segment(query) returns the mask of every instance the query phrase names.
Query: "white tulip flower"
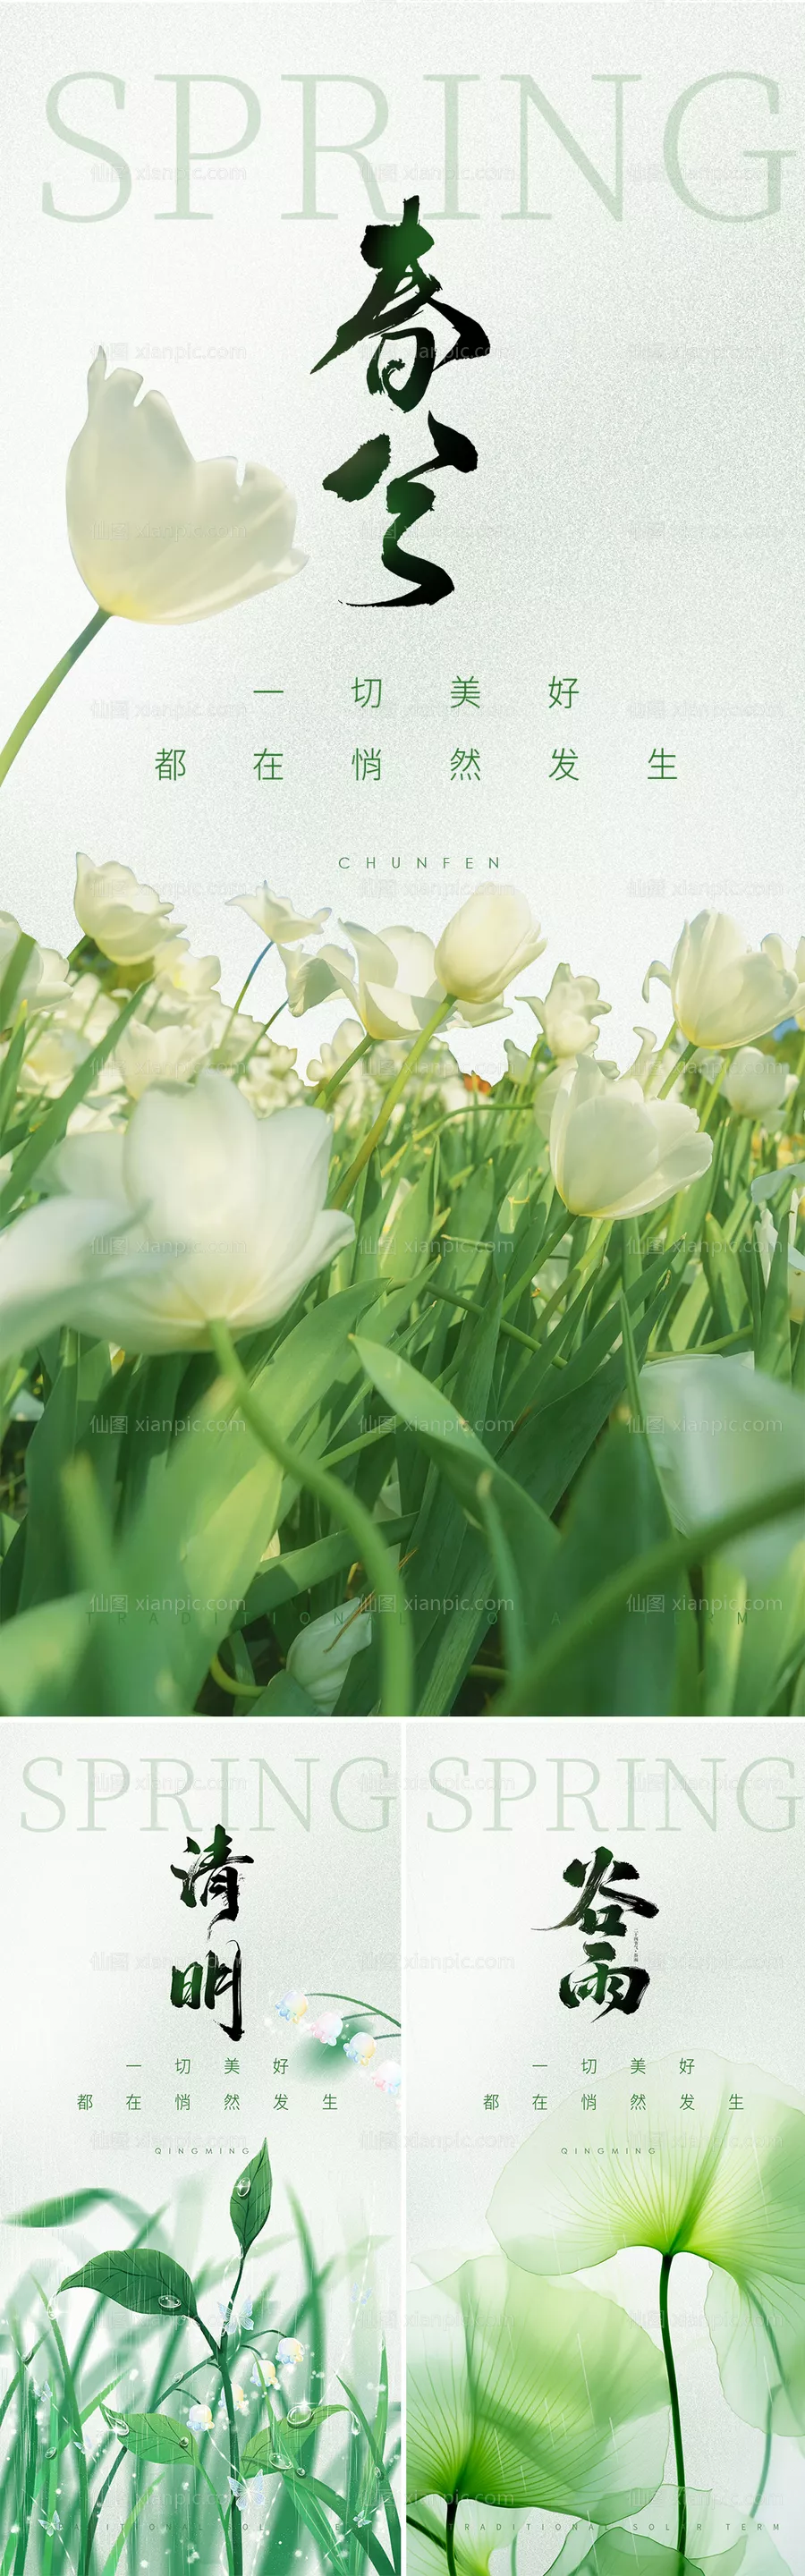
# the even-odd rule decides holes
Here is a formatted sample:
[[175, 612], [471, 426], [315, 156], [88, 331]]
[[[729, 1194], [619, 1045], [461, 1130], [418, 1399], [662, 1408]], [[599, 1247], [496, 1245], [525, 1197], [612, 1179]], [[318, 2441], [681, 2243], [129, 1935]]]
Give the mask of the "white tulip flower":
[[655, 1096], [670, 1073], [674, 1058], [672, 1050], [660, 1051], [655, 1033], [645, 1025], [633, 1023], [633, 1032], [639, 1041], [638, 1053], [626, 1069], [629, 1078], [636, 1079], [647, 1096]]
[[750, 950], [738, 925], [727, 915], [704, 910], [684, 926], [672, 956], [670, 972], [655, 962], [649, 969], [643, 989], [645, 999], [652, 975], [669, 984], [675, 1019], [687, 1040], [700, 1047], [728, 1048], [750, 1043], [790, 1014], [798, 982], [796, 971], [786, 969], [776, 959], [767, 940], [759, 951]]
[[155, 960], [154, 982], [161, 1001], [179, 1008], [183, 1003], [204, 1000], [220, 984], [221, 962], [217, 955], [210, 954], [197, 958], [190, 953], [188, 941], [176, 936]]
[[685, 1188], [707, 1170], [712, 1158], [712, 1140], [699, 1130], [695, 1112], [676, 1100], [646, 1100], [639, 1083], [625, 1076], [612, 1081], [585, 1055], [574, 1069], [568, 1069], [556, 1094], [550, 1128], [550, 1162], [556, 1190], [572, 1212], [589, 1217], [614, 1218], [643, 1214]]
[[92, 1052], [92, 1040], [60, 1022], [46, 1021], [33, 1023], [32, 1040], [23, 1057], [17, 1078], [21, 1095], [36, 1096], [43, 1094], [53, 1100], [62, 1094], [81, 1065]]
[[[335, 1030], [331, 1039], [321, 1042], [319, 1056], [310, 1060], [307, 1069], [307, 1082], [316, 1086], [333, 1079], [364, 1039], [365, 1030], [358, 1020], [344, 1019]], [[362, 1065], [356, 1065], [354, 1071], [356, 1079], [360, 1080], [364, 1070]]]
[[33, 1008], [37, 1010], [60, 1010], [69, 998], [71, 972], [69, 961], [57, 950], [40, 946], [37, 952], [42, 969], [35, 993], [32, 997]]
[[354, 1657], [372, 1642], [372, 1617], [370, 1612], [362, 1611], [355, 1604], [345, 1603], [325, 1613], [299, 1630], [290, 1647], [286, 1659], [287, 1671], [323, 1714], [334, 1712], [350, 1663]]
[[314, 953], [286, 948], [278, 941], [277, 948], [285, 972], [288, 1003], [292, 1016], [300, 1016], [339, 990], [356, 1006], [357, 998], [355, 988], [353, 961], [346, 950], [327, 944]]
[[137, 1101], [153, 1083], [189, 1083], [209, 1060], [214, 1050], [215, 1038], [211, 1021], [194, 1023], [186, 1018], [160, 1027], [136, 1016], [127, 1023], [115, 1050], [115, 1059], [130, 1097]]
[[[14, 1009], [18, 1007], [20, 1000], [25, 1000], [38, 1006], [45, 997], [42, 987], [53, 979], [47, 975], [44, 959], [55, 960], [58, 953], [53, 951], [44, 952], [35, 944], [29, 957], [15, 997]], [[0, 981], [4, 975], [19, 941], [23, 935], [20, 924], [12, 914], [0, 910]]]
[[400, 925], [375, 934], [355, 923], [345, 921], [344, 928], [356, 952], [358, 967], [356, 998], [358, 1014], [368, 1035], [377, 1040], [393, 1040], [399, 1037], [414, 1037], [433, 1017], [445, 994], [435, 970], [433, 942], [425, 934]]
[[549, 1142], [554, 1109], [559, 1091], [565, 1086], [571, 1071], [575, 1069], [575, 1060], [556, 1063], [547, 1075], [542, 1073], [536, 1083], [533, 1102], [533, 1113], [537, 1127], [545, 1142]]
[[86, 855], [78, 852], [76, 861], [77, 875], [74, 908], [80, 927], [111, 962], [124, 966], [147, 963], [170, 944], [184, 925], [169, 922], [173, 906], [161, 900], [154, 888], [140, 883], [131, 869], [114, 861], [96, 867]]
[[237, 1066], [259, 1046], [264, 1034], [264, 1024], [242, 1011], [234, 1011], [222, 1002], [218, 994], [211, 994], [191, 1016], [199, 1018], [212, 1029], [216, 1067], [228, 1069]]
[[138, 1100], [125, 1130], [72, 1134], [50, 1156], [46, 1176], [53, 1195], [12, 1222], [0, 1239], [0, 1353], [24, 1350], [59, 1321], [138, 1353], [210, 1347], [209, 1322], [222, 1319], [236, 1338], [283, 1314], [303, 1287], [354, 1237], [353, 1219], [326, 1206], [331, 1126], [320, 1111], [294, 1106], [260, 1121], [225, 1074], [205, 1070], [194, 1087], [153, 1085]]
[[448, 923], [435, 949], [435, 973], [444, 990], [471, 1008], [497, 1002], [513, 979], [541, 953], [546, 944], [525, 897], [513, 889], [492, 886], [475, 890]]
[[805, 935], [800, 939], [795, 951], [777, 934], [769, 934], [762, 940], [761, 947], [780, 971], [794, 975], [797, 980], [797, 988], [789, 1005], [789, 1016], [797, 1020], [800, 1027], [805, 1027]]
[[266, 939], [280, 946], [291, 946], [308, 936], [316, 935], [323, 927], [330, 908], [326, 906], [307, 916], [297, 913], [290, 898], [272, 893], [265, 881], [253, 894], [229, 899], [229, 906], [241, 909], [254, 921]]
[[509, 1079], [518, 1084], [527, 1078], [531, 1070], [531, 1057], [516, 1045], [512, 1039], [506, 1039], [504, 1045]]
[[62, 987], [59, 1001], [52, 1011], [50, 1025], [69, 1028], [95, 1044], [102, 1039], [119, 1015], [119, 1002], [103, 991], [99, 977], [88, 969], [74, 976]]
[[574, 977], [567, 963], [561, 963], [556, 969], [545, 1000], [530, 996], [522, 996], [541, 1025], [551, 1052], [557, 1058], [578, 1057], [596, 1044], [600, 1035], [598, 1020], [612, 1008], [600, 999], [600, 987], [596, 979], [586, 976]]
[[797, 1087], [796, 1076], [789, 1072], [785, 1064], [751, 1046], [740, 1048], [730, 1062], [722, 1087], [724, 1096], [736, 1115], [757, 1117], [767, 1122], [777, 1116]]
[[88, 374], [88, 418], [71, 450], [67, 464], [66, 499], [69, 543], [80, 575], [105, 613], [145, 623], [174, 624], [204, 619], [288, 579], [302, 568], [307, 558], [292, 547], [297, 504], [279, 478], [262, 466], [247, 463], [240, 481], [235, 458], [196, 462], [163, 395], [155, 390], [136, 403], [144, 379], [130, 370], [117, 367], [107, 376], [105, 353], [99, 351]]
[[272, 1114], [278, 1109], [305, 1100], [304, 1088], [295, 1070], [296, 1050], [276, 1045], [268, 1038], [254, 1053], [243, 1075], [240, 1085], [243, 1094], [260, 1117]]
[[[805, 1398], [793, 1388], [754, 1369], [751, 1358], [693, 1353], [649, 1363], [639, 1373], [646, 1431], [672, 1519], [684, 1532], [739, 1505], [757, 1500], [802, 1473], [805, 1456]], [[802, 1513], [729, 1542], [727, 1556], [750, 1581], [766, 1581], [805, 1534]]]

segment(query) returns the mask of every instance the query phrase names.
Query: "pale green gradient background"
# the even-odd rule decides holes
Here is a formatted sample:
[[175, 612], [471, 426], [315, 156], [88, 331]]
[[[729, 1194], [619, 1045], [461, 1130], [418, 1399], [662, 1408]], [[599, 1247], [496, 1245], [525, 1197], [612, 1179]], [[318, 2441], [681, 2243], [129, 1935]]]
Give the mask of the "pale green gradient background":
[[[539, 2123], [532, 2096], [543, 2091], [552, 2110], [582, 2085], [582, 2057], [598, 2058], [590, 2090], [632, 2059], [689, 2056], [711, 2049], [733, 2064], [752, 2064], [805, 2096], [805, 1970], [801, 1939], [805, 1793], [805, 1728], [800, 1724], [498, 1722], [464, 1720], [407, 1729], [407, 2008], [416, 2034], [408, 2092], [408, 2256], [443, 2247], [475, 2254], [495, 2245], [483, 2217], [502, 2166]], [[557, 1995], [560, 1975], [581, 1962], [579, 1930], [551, 1931], [573, 1902], [562, 1873], [574, 1856], [589, 1861], [598, 1840], [640, 1871], [636, 1892], [658, 1905], [657, 1917], [639, 1924], [639, 1957], [651, 1975], [637, 2014], [596, 2019], [594, 2007], [565, 2011]], [[703, 2312], [709, 2268], [684, 2256], [675, 2263], [670, 2303], [681, 2396], [688, 2483], [747, 2507], [762, 2454], [763, 2438], [737, 2421], [723, 2400]], [[805, 2472], [800, 2444], [777, 2440], [763, 2512], [792, 2571], [800, 2564]], [[619, 2296], [658, 2342], [658, 2257], [639, 2249], [583, 2275], [591, 2287]], [[559, 2552], [554, 2519], [534, 2516], [517, 2554], [534, 2576]], [[666, 1832], [665, 1763], [673, 1762], [706, 1812], [712, 1808], [714, 1760], [718, 1763], [718, 1822], [713, 1832], [678, 1781], [671, 1782]], [[460, 1831], [463, 1809], [433, 1789], [430, 1772], [436, 1762], [440, 1781], [473, 1800], [473, 1821]], [[627, 1759], [634, 1765], [636, 1831], [627, 1830]], [[566, 1830], [557, 1830], [557, 1763], [564, 1763]], [[504, 1831], [494, 1831], [494, 1762], [498, 1761]], [[766, 1766], [745, 1779], [744, 1800], [755, 1826], [741, 1820], [737, 1785], [752, 1763]], [[499, 2095], [498, 2113], [483, 2109], [487, 2092]], [[794, 1798], [792, 1831], [774, 1831], [784, 1820]], [[633, 1958], [632, 1917], [623, 1956]], [[574, 1791], [589, 1794], [594, 1821]], [[679, 2089], [696, 2090], [696, 2072]]]
[[[399, 2018], [399, 1839], [396, 1736], [365, 1743], [349, 1724], [230, 1727], [198, 1720], [155, 1729], [147, 1721], [6, 1723], [0, 1743], [0, 1790], [4, 1820], [5, 2082], [0, 2147], [0, 2208], [3, 2214], [87, 2186], [117, 2189], [154, 2210], [192, 2192], [183, 2241], [189, 2266], [228, 2255], [232, 2183], [266, 2134], [276, 2182], [270, 2234], [292, 2230], [287, 2194], [292, 2188], [308, 2218], [319, 2261], [371, 2232], [380, 2239], [366, 2311], [349, 2296], [357, 2275], [349, 2270], [334, 2297], [330, 2369], [367, 2368], [380, 2317], [396, 2373], [399, 2323], [399, 2107], [335, 2049], [320, 2047], [320, 2080], [304, 2081], [294, 2061], [300, 2038], [275, 2012], [287, 1988], [354, 1993]], [[234, 1852], [253, 1856], [241, 1877], [239, 1926], [243, 1972], [243, 2040], [235, 2049], [211, 2012], [175, 2011], [170, 2002], [171, 1966], [207, 1956], [208, 1915], [184, 1908], [170, 1864], [183, 1865], [187, 1831], [206, 1844], [222, 1812], [220, 1760], [229, 1755], [229, 1821]], [[126, 2221], [101, 2209], [59, 2235], [33, 2236], [0, 2224], [0, 2302], [29, 2264], [52, 2286], [51, 2262], [60, 2260], [62, 2273], [126, 2234]], [[169, 1796], [158, 1807], [160, 1831], [150, 1832], [152, 1762], [158, 1759], [161, 1787], [182, 1790], [188, 1766], [195, 1785], [184, 1793], [189, 1824]], [[379, 1822], [383, 1794], [390, 1800], [387, 1829], [352, 1831], [337, 1821], [332, 1802], [334, 1775], [351, 1763], [336, 1793], [345, 1816], [363, 1828]], [[98, 1830], [87, 1831], [88, 1758], [95, 1758]], [[294, 2295], [294, 2248], [279, 2259], [281, 2300]], [[263, 1783], [263, 1831], [258, 1830], [258, 1758], [276, 1775]], [[209, 2142], [246, 2147], [235, 2158], [204, 2155]], [[249, 2263], [246, 2288], [264, 2277], [258, 2247]], [[224, 2092], [239, 2091], [240, 2112], [224, 2115]], [[176, 2112], [175, 2095], [191, 2092], [191, 2114]], [[126, 2094], [140, 2091], [143, 2111], [127, 2113]], [[32, 1781], [67, 1807], [65, 1822]], [[224, 2077], [224, 2060], [238, 2057], [240, 2077]], [[274, 2056], [289, 2059], [288, 2075], [274, 2075]], [[79, 2092], [92, 2093], [93, 2110], [78, 2111]], [[179, 2077], [175, 2059], [188, 2056], [192, 2075]], [[337, 2093], [337, 2112], [321, 2107], [327, 2090]], [[273, 2109], [277, 2090], [289, 2094], [286, 2112]], [[378, 2056], [400, 2057], [396, 2037]], [[214, 2319], [216, 2292], [203, 2308]]]

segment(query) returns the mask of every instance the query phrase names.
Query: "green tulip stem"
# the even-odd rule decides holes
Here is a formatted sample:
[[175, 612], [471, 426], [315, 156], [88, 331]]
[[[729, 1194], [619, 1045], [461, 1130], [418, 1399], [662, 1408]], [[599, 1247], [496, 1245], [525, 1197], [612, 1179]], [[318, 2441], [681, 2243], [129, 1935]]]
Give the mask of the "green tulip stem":
[[666, 2253], [661, 2257], [660, 2294], [659, 2298], [661, 2333], [669, 2387], [678, 2497], [677, 2549], [680, 2562], [684, 2562], [687, 2538], [687, 2505], [685, 2468], [680, 2409], [676, 2370], [670, 2333], [668, 2309], [668, 2292], [673, 2254]]
[[458, 2503], [458, 2497], [455, 2493], [447, 2502], [445, 2534], [448, 2576], [456, 2576], [454, 2534]]
[[404, 1093], [409, 1075], [413, 1072], [436, 1031], [454, 1007], [454, 997], [445, 995], [430, 1019], [420, 1031], [401, 1068], [383, 1099], [379, 1112], [362, 1144], [335, 1192], [332, 1205], [338, 1209], [346, 1205], [356, 1182], [384, 1133], [394, 1109]]
[[222, 2380], [227, 2417], [229, 2439], [230, 2475], [233, 2487], [229, 2519], [231, 2534], [233, 2576], [243, 2576], [243, 2548], [241, 2515], [237, 2499], [237, 2490], [240, 2485], [240, 2460], [231, 2379], [225, 2358], [222, 2339], [219, 2357], [219, 2366]]
[[236, 2301], [240, 2290], [246, 2259], [246, 2249], [242, 2253], [239, 2267], [228, 2305], [219, 2341], [219, 2351], [223, 2355], [226, 2347], [231, 2320]]
[[31, 700], [9, 737], [0, 755], [0, 783], [4, 779], [28, 735], [51, 698], [76, 661], [108, 620], [110, 613], [99, 607], [92, 618], [54, 668]]
[[238, 1014], [247, 991], [260, 965], [275, 943], [270, 939], [258, 954], [249, 971], [228, 1016], [218, 1051], [218, 1056], [220, 1060], [234, 1020]]
[[674, 1061], [660, 1088], [657, 1098], [663, 1100], [670, 1092], [695, 1050], [695, 1041], [688, 1040], [682, 1052]]
[[258, 969], [264, 958], [275, 944], [273, 940], [269, 938], [253, 963], [240, 990], [234, 1005], [232, 1014], [233, 1018], [239, 1011], [248, 989]]
[[351, 1070], [376, 1042], [369, 1034], [365, 1033], [360, 1041], [333, 1076], [322, 1078], [314, 1091], [312, 1105], [328, 1110], [339, 1089]]
[[673, 1018], [664, 1038], [658, 1046], [654, 1062], [654, 1071], [666, 1053], [674, 1037], [677, 1026], [676, 1020]]
[[[222, 2527], [227, 2556], [227, 2565], [230, 2576], [234, 2576], [234, 2542], [230, 2532], [229, 2523], [223, 2511], [217, 2491], [199, 2456], [195, 2463], [195, 2469], [205, 2483], [212, 2498], [219, 2521]], [[235, 2510], [233, 2505], [233, 2525]]]
[[699, 1118], [700, 1129], [706, 1132], [711, 1111], [720, 1092], [730, 1061], [730, 1055], [725, 1055], [722, 1059], [721, 1067], [707, 1094]]
[[410, 1614], [400, 1571], [368, 1509], [351, 1488], [285, 1440], [269, 1417], [265, 1404], [254, 1392], [239, 1361], [229, 1329], [225, 1322], [210, 1322], [210, 1336], [222, 1374], [232, 1383], [241, 1413], [262, 1446], [286, 1475], [320, 1502], [336, 1524], [350, 1533], [378, 1604], [381, 1665], [380, 1715], [399, 1717], [409, 1715], [413, 1707], [414, 1680]]

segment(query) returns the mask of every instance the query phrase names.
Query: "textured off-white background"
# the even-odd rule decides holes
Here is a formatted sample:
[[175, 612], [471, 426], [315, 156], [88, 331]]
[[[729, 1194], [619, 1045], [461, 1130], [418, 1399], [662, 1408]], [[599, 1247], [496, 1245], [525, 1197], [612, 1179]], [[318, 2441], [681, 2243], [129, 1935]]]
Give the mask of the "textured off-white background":
[[[63, 525], [64, 460], [83, 418], [85, 369], [101, 340], [164, 390], [195, 453], [260, 458], [281, 472], [299, 497], [298, 536], [311, 558], [302, 579], [208, 623], [171, 631], [113, 623], [72, 675], [2, 790], [2, 899], [45, 939], [69, 947], [74, 851], [130, 862], [174, 900], [196, 948], [219, 951], [232, 992], [256, 953], [250, 924], [223, 903], [258, 880], [378, 925], [409, 917], [434, 932], [497, 851], [501, 875], [527, 887], [549, 937], [548, 954], [518, 987], [540, 992], [558, 959], [597, 974], [613, 1008], [604, 1047], [627, 1061], [645, 964], [704, 902], [733, 911], [751, 934], [801, 932], [796, 886], [801, 834], [802, 591], [802, 12], [795, 7], [338, 6], [5, 7], [0, 125], [4, 255], [1, 722], [3, 733], [89, 612]], [[367, 396], [359, 353], [313, 379], [310, 369], [369, 283], [358, 249], [371, 209], [352, 161], [320, 160], [321, 223], [287, 220], [301, 205], [301, 91], [291, 75], [309, 71], [374, 80], [388, 100], [388, 125], [373, 152], [388, 212], [419, 188], [444, 293], [487, 326], [492, 356], [439, 377], [440, 413], [477, 442], [477, 476], [440, 475], [427, 540], [456, 577], [455, 596], [435, 609], [359, 614], [340, 602], [374, 593], [385, 514], [379, 498], [349, 511], [322, 490], [322, 477], [392, 412]], [[259, 97], [262, 128], [250, 151], [197, 170], [192, 201], [210, 220], [173, 223], [173, 72], [240, 77]], [[532, 111], [531, 204], [549, 219], [517, 223], [517, 92], [502, 75], [530, 72], [608, 181], [613, 169], [613, 69], [641, 76], [625, 92], [624, 213], [617, 223], [538, 115]], [[758, 86], [711, 87], [687, 112], [680, 151], [688, 186], [717, 210], [747, 212], [764, 198], [764, 149], [784, 148], [782, 213], [768, 222], [715, 222], [683, 206], [663, 171], [662, 134], [673, 103], [692, 82], [736, 67], [779, 84], [777, 115]], [[134, 174], [130, 203], [110, 221], [58, 222], [42, 212], [43, 184], [69, 213], [97, 214], [117, 192], [107, 163], [58, 141], [44, 119], [47, 91], [71, 71], [112, 73], [125, 84], [124, 105], [91, 81], [63, 95], [65, 121], [123, 154]], [[472, 73], [461, 93], [462, 202], [479, 220], [442, 222], [442, 90], [426, 73]], [[212, 151], [240, 133], [244, 107], [234, 90], [195, 91], [193, 139]], [[366, 92], [346, 87], [320, 91], [321, 137], [359, 138], [373, 113]], [[383, 675], [381, 716], [356, 715], [351, 680], [363, 671]], [[482, 785], [450, 784], [450, 750], [478, 741]], [[481, 679], [481, 714], [451, 713], [450, 681], [471, 672]], [[251, 761], [266, 741], [286, 754], [282, 786], [258, 785]], [[349, 766], [355, 746], [382, 747], [382, 783], [358, 785]], [[463, 1058], [491, 1070], [501, 1062], [499, 1029], [463, 1042]], [[547, 705], [551, 674], [579, 676], [572, 719]], [[187, 778], [173, 787], [155, 778], [158, 751], [186, 747]], [[648, 781], [648, 756], [659, 741], [677, 754], [676, 783]], [[553, 749], [570, 741], [580, 756], [576, 782], [549, 781]], [[283, 989], [271, 961], [253, 989], [266, 1014]], [[299, 1033], [303, 1067], [333, 1007]], [[283, 699], [254, 699], [258, 686], [283, 686]]]

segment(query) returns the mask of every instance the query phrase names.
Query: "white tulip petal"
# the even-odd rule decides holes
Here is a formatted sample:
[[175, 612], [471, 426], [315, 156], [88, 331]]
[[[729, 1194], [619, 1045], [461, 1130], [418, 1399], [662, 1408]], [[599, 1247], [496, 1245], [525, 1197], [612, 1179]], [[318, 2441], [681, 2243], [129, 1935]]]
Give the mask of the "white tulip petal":
[[239, 481], [235, 458], [196, 463], [162, 394], [153, 390], [137, 401], [144, 379], [126, 368], [107, 373], [104, 352], [99, 352], [88, 373], [88, 418], [69, 455], [66, 490], [68, 535], [76, 565], [91, 594], [108, 613], [147, 623], [184, 623], [207, 617], [291, 577], [307, 559], [292, 548], [297, 504], [279, 478], [262, 466], [248, 463]]

